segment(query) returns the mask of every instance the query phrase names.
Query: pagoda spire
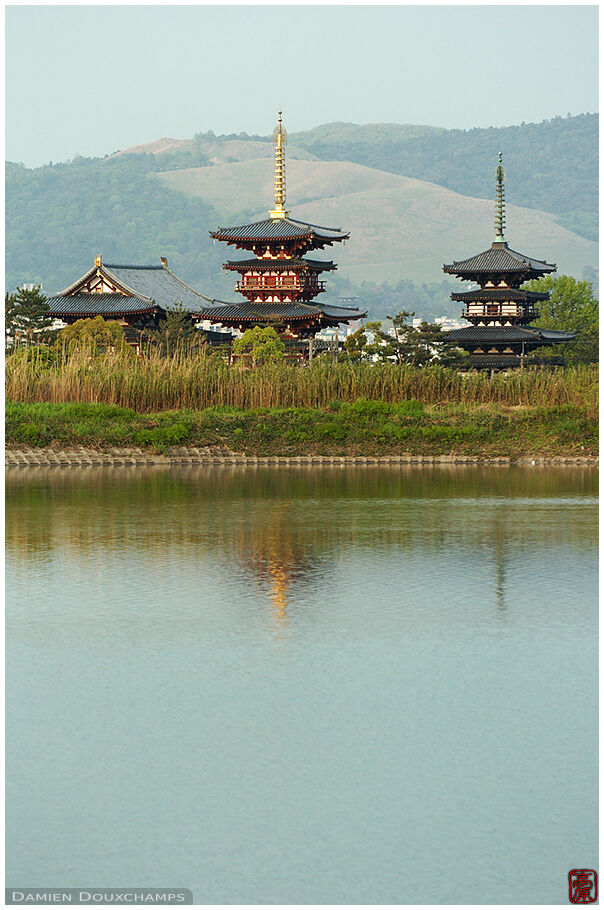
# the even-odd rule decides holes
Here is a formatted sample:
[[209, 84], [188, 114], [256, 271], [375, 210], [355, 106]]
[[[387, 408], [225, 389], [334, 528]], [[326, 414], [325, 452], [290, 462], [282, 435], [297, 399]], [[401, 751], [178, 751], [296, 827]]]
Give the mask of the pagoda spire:
[[499, 154], [498, 165], [495, 172], [496, 180], [495, 226], [496, 232], [495, 242], [504, 242], [505, 214], [505, 203], [504, 186], [505, 172], [502, 163], [502, 153], [500, 150]]
[[289, 214], [285, 209], [286, 191], [285, 164], [285, 154], [284, 150], [287, 139], [287, 134], [282, 125], [282, 112], [278, 111], [278, 124], [273, 133], [273, 140], [275, 151], [274, 174], [274, 198], [275, 208], [269, 214], [271, 218], [287, 218]]

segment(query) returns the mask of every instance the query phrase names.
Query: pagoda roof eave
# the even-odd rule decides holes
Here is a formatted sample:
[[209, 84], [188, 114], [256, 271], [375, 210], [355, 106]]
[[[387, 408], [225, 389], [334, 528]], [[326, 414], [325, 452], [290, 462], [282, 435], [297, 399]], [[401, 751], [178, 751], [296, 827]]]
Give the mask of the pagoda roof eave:
[[340, 228], [330, 228], [299, 221], [289, 217], [284, 218], [270, 218], [248, 224], [231, 227], [220, 227], [214, 231], [209, 232], [211, 238], [233, 244], [246, 245], [264, 241], [276, 242], [311, 241], [317, 245], [329, 245], [335, 242], [340, 242], [349, 238], [349, 232], [345, 232]]
[[83, 318], [91, 317], [99, 315], [126, 316], [146, 313], [151, 314], [157, 312], [160, 308], [153, 301], [133, 295], [127, 295], [120, 293], [77, 293], [69, 295], [55, 295], [47, 298], [47, 304], [49, 308], [49, 315], [56, 318], [77, 316]]
[[496, 302], [501, 301], [517, 301], [534, 302], [548, 300], [551, 294], [545, 292], [537, 292], [513, 288], [488, 287], [464, 292], [451, 292], [451, 299], [454, 301], [466, 302], [479, 301], [492, 301]]
[[225, 303], [203, 309], [194, 314], [197, 318], [219, 323], [221, 322], [235, 324], [247, 322], [252, 323], [276, 322], [284, 320], [298, 322], [327, 319], [336, 323], [354, 321], [367, 315], [366, 311], [351, 307], [337, 306], [331, 306], [327, 304], [270, 302], [264, 303], [236, 302], [238, 303]]
[[523, 326], [465, 326], [461, 328], [452, 330], [442, 337], [448, 343], [515, 343], [524, 342], [530, 345], [555, 344], [574, 340], [577, 333], [546, 329], [531, 325]]
[[218, 323], [226, 320], [235, 324], [239, 322], [256, 322], [277, 321], [287, 319], [301, 320], [310, 319], [320, 316], [321, 312], [319, 306], [296, 303], [253, 303], [239, 302], [231, 303], [223, 302], [215, 306], [206, 308], [195, 314], [199, 319], [203, 319]]
[[490, 248], [464, 260], [454, 261], [450, 264], [443, 264], [443, 272], [463, 278], [487, 274], [524, 274], [528, 277], [537, 277], [556, 271], [556, 264], [539, 260], [511, 249], [506, 242], [494, 242]]
[[256, 271], [302, 270], [325, 271], [329, 271], [337, 269], [337, 265], [332, 261], [311, 260], [302, 258], [284, 258], [280, 259], [258, 258], [252, 259], [226, 261], [223, 265], [223, 269], [233, 271], [245, 270]]

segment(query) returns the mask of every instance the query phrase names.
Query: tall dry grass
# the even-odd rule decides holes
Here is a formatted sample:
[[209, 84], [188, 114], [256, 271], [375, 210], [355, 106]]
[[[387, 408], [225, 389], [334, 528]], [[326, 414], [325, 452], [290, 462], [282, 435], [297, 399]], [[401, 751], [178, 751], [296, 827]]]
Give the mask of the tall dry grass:
[[230, 366], [217, 355], [132, 357], [129, 352], [92, 356], [81, 354], [59, 357], [56, 363], [48, 365], [33, 350], [27, 358], [19, 353], [6, 357], [6, 394], [9, 399], [28, 402], [78, 402], [115, 404], [144, 412], [184, 408], [199, 409], [213, 405], [242, 407], [323, 407], [335, 400], [350, 402], [360, 397], [395, 402], [413, 398], [425, 404], [465, 403], [470, 404], [494, 403], [507, 406], [540, 406], [571, 405], [584, 409], [591, 418], [598, 414], [598, 367], [594, 365], [554, 370], [528, 370], [491, 376], [485, 373], [461, 374], [455, 370], [436, 366], [417, 368], [392, 364], [348, 364], [317, 360], [308, 368], [280, 363], [253, 369]]

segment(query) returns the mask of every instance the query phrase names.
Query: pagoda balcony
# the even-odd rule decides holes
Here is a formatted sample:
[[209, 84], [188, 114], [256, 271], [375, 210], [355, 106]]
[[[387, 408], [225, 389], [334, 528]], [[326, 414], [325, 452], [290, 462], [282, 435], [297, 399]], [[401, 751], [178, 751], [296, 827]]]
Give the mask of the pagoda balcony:
[[472, 303], [467, 305], [465, 309], [462, 313], [462, 317], [469, 320], [478, 318], [501, 319], [508, 319], [530, 321], [538, 317], [539, 313], [531, 304], [526, 304], [519, 306], [514, 303]]
[[325, 281], [301, 281], [289, 276], [262, 276], [245, 278], [235, 284], [235, 291], [244, 294], [257, 293], [271, 293], [277, 291], [289, 291], [298, 294], [313, 296], [325, 291]]

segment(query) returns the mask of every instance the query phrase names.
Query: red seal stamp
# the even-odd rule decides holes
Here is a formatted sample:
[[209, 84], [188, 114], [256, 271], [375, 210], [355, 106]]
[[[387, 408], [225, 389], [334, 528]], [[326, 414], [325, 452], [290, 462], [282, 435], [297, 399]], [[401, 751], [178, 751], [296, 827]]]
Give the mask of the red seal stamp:
[[597, 871], [590, 869], [573, 869], [568, 873], [569, 889], [569, 899], [571, 903], [578, 904], [587, 904], [596, 902], [598, 895], [598, 882]]

